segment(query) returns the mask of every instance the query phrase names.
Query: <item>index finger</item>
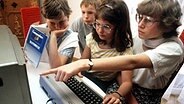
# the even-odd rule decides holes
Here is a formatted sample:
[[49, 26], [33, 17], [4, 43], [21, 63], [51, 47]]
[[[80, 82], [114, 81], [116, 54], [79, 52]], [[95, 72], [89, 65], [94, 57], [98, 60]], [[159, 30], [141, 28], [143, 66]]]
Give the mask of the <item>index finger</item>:
[[57, 71], [57, 69], [52, 69], [50, 70], [45, 71], [41, 73], [39, 74], [42, 75], [55, 74]]

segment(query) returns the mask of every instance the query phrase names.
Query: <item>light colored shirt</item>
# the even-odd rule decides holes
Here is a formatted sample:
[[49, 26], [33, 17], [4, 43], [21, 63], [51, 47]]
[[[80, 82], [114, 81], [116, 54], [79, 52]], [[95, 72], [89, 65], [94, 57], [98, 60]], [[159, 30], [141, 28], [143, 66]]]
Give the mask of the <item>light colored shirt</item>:
[[[109, 49], [101, 49], [98, 45], [98, 44], [93, 38], [91, 32], [88, 36], [87, 34], [86, 40], [86, 44], [91, 50], [91, 58], [94, 59], [98, 58], [113, 57], [123, 55], [128, 55], [132, 54], [132, 48], [128, 48], [123, 52], [118, 52], [115, 48]], [[94, 72], [90, 72], [92, 73], [98, 78], [102, 80], [103, 81], [108, 81], [112, 80], [117, 76], [117, 72], [101, 72], [97, 71], [99, 72], [92, 71]]]
[[[138, 36], [134, 38], [134, 42], [135, 44], [134, 49], [133, 49], [135, 54], [146, 54], [150, 59], [153, 65], [153, 68], [151, 69], [145, 68], [137, 69], [134, 70], [133, 81], [135, 83], [142, 87], [152, 89], [159, 89], [164, 88], [167, 84], [172, 73], [179, 68], [179, 64], [183, 61], [183, 53], [184, 55], [183, 45], [181, 41], [178, 37], [174, 37], [166, 39], [163, 38], [161, 39], [150, 41], [141, 41], [138, 37]], [[143, 49], [142, 43], [152, 48], [153, 49], [148, 50], [144, 52]]]

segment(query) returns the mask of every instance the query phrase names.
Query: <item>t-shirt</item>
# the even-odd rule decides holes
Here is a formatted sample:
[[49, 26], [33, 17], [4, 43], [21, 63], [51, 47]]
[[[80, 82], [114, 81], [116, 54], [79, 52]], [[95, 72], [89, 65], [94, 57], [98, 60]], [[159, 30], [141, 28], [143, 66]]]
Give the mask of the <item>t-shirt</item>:
[[81, 17], [77, 19], [72, 23], [71, 28], [71, 30], [78, 33], [79, 42], [80, 52], [82, 53], [85, 47], [86, 43], [85, 38], [86, 40], [86, 35], [87, 35], [92, 31], [93, 27], [93, 26], [85, 24], [82, 19], [82, 17]]
[[[87, 34], [86, 40], [86, 44], [91, 50], [91, 58], [93, 59], [100, 58], [113, 57], [123, 55], [128, 55], [132, 54], [132, 48], [127, 48], [124, 52], [120, 52], [116, 51], [116, 49], [115, 48], [109, 49], [101, 49], [98, 45], [98, 44], [93, 38], [91, 32], [88, 36]], [[102, 80], [103, 81], [108, 81], [112, 80], [116, 77], [118, 72], [117, 71], [115, 72], [95, 72], [94, 70], [91, 72], [89, 73], [93, 73], [94, 76]]]
[[[164, 88], [167, 84], [172, 73], [179, 68], [180, 65], [179, 65], [183, 60], [184, 51], [183, 49], [183, 45], [181, 41], [178, 37], [174, 37], [166, 39], [164, 38], [155, 40], [151, 40], [143, 41], [138, 38], [138, 36], [134, 38], [134, 41], [135, 45], [133, 51], [134, 49], [135, 54], [146, 54], [150, 59], [153, 65], [153, 67], [152, 69], [148, 68], [143, 68], [136, 70], [136, 68], [133, 72], [133, 82], [137, 84], [142, 87], [152, 89], [160, 89]], [[153, 48], [144, 52], [142, 43], [143, 44]]]

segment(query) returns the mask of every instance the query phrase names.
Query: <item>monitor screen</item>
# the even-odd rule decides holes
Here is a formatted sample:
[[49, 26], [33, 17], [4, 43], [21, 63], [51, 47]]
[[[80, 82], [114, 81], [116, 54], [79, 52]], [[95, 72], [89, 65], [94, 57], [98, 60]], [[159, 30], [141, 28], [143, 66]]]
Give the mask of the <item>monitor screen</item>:
[[29, 29], [29, 32], [28, 32], [24, 46], [24, 52], [26, 56], [26, 57], [31, 63], [35, 68], [37, 68], [42, 57], [43, 53], [47, 52], [46, 51], [46, 47], [45, 49], [47, 42], [48, 38], [47, 33], [47, 29], [43, 27], [43, 28], [39, 26], [33, 25], [31, 25]]
[[26, 69], [26, 66], [24, 65], [13, 64], [11, 65], [1, 66], [0, 69], [0, 100], [1, 104], [32, 104], [31, 98], [29, 85], [28, 80]]

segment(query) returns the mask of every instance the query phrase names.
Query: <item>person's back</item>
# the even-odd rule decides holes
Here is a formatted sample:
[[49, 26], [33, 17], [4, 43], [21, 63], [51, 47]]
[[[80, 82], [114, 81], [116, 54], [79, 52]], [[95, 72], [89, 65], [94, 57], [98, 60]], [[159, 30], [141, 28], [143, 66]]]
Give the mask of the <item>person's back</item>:
[[92, 28], [92, 25], [95, 21], [95, 16], [96, 10], [98, 3], [98, 1], [96, 0], [82, 0], [80, 4], [81, 11], [82, 13], [82, 17], [78, 18], [75, 20], [73, 22], [70, 28], [75, 32], [79, 33], [78, 34], [79, 42], [80, 53], [82, 54], [83, 51], [86, 44], [85, 39], [87, 34], [89, 34], [92, 30], [93, 26]]

